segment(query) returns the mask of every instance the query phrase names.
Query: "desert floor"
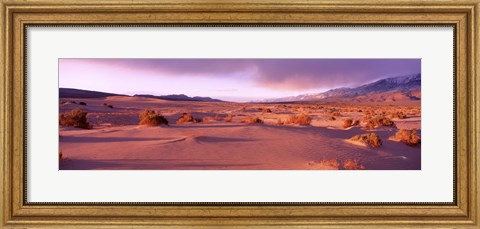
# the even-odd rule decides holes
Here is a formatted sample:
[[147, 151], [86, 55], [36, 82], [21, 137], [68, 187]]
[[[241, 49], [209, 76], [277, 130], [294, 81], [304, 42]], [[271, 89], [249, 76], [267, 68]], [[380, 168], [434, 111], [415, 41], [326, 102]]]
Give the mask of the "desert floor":
[[[60, 112], [66, 112], [78, 107], [88, 112], [88, 121], [93, 125], [93, 129], [82, 129], [70, 127], [60, 127], [60, 148], [62, 155], [59, 166], [61, 170], [107, 169], [144, 170], [286, 170], [333, 169], [331, 164], [322, 162], [335, 160], [341, 163], [347, 160], [351, 160], [369, 170], [421, 170], [421, 145], [409, 146], [401, 142], [389, 139], [400, 129], [417, 129], [420, 136], [421, 118], [420, 103], [404, 105], [360, 105], [280, 104], [257, 104], [241, 103], [170, 101], [137, 97], [114, 96], [100, 99], [61, 98]], [[392, 118], [397, 127], [380, 127], [370, 130], [366, 130], [362, 121], [359, 126], [343, 128], [344, 119], [363, 120], [365, 113], [387, 113], [401, 111], [408, 115], [405, 119]], [[171, 124], [152, 127], [140, 126], [138, 114], [145, 109], [158, 110]], [[378, 149], [346, 141], [354, 135], [374, 132], [379, 135], [383, 143]], [[277, 122], [286, 120], [291, 114], [306, 114], [312, 118], [311, 125], [279, 125]], [[205, 122], [177, 124], [175, 122], [185, 111], [197, 118], [205, 118]], [[240, 123], [244, 118], [254, 116], [263, 120], [264, 124], [252, 124]], [[229, 114], [233, 115], [233, 119], [230, 123], [222, 119]], [[105, 107], [104, 103], [111, 104], [114, 108]], [[271, 113], [264, 113], [265, 108], [270, 108]], [[85, 102], [87, 106], [79, 105], [79, 101]]]

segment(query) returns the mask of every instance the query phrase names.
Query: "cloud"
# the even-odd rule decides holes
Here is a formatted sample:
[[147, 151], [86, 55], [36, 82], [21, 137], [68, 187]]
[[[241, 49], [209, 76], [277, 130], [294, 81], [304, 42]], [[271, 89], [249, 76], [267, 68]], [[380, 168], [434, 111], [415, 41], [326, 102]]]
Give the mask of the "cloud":
[[367, 83], [380, 78], [403, 75], [404, 74], [420, 73], [420, 59], [295, 59], [293, 60], [265, 60], [258, 69], [258, 75], [257, 84], [261, 86], [273, 89], [295, 90], [319, 88], [321, 87], [326, 88], [348, 86], [355, 86]]
[[[253, 70], [254, 66], [251, 62], [246, 59], [82, 59], [81, 62], [118, 68], [122, 68], [123, 70], [141, 72], [155, 73], [159, 75], [176, 77], [180, 76], [197, 77], [226, 77]], [[70, 59], [74, 61], [77, 59]]]
[[95, 65], [99, 65], [117, 68], [138, 73], [143, 73], [147, 72], [151, 75], [165, 77], [197, 77], [220, 78], [234, 80], [243, 77], [252, 82], [255, 86], [276, 90], [290, 90], [294, 91], [319, 88], [326, 88], [348, 86], [355, 86], [370, 82], [380, 78], [416, 73], [420, 73], [421, 59], [62, 59], [61, 62], [78, 61]]
[[223, 92], [235, 92], [239, 90], [237, 89], [216, 89], [212, 91]]

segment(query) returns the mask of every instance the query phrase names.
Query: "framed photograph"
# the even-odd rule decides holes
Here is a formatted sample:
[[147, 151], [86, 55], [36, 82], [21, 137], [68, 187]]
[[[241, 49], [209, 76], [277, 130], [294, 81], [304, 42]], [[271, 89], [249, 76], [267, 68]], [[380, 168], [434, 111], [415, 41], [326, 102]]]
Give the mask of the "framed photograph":
[[[421, 170], [421, 59], [185, 59], [88, 59], [59, 59], [59, 161], [59, 170], [309, 170]], [[211, 30], [217, 32], [229, 32], [236, 29], [230, 28], [226, 30]], [[346, 85], [356, 85], [350, 88]]]
[[26, 2], [13, 0], [2, 3], [2, 30], [1, 145], [2, 212], [0, 220], [2, 227], [49, 227], [127, 228], [168, 227], [363, 227], [478, 227], [478, 108], [478, 53], [479, 1], [423, 1], [419, 4], [401, 1], [350, 1], [334, 3], [328, 1], [234, 2], [196, 1], [107, 1]]

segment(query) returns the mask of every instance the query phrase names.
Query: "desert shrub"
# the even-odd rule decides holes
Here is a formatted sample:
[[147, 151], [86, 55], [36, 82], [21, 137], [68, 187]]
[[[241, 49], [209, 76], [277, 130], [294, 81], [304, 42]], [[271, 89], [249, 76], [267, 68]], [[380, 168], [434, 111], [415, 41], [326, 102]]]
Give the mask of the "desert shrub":
[[68, 102], [64, 101], [61, 101], [60, 104], [66, 104]]
[[364, 166], [358, 163], [358, 160], [352, 160], [348, 159], [344, 161], [343, 162], [343, 169], [348, 170], [364, 170], [365, 168]]
[[139, 114], [139, 119], [141, 120], [147, 117], [148, 116], [156, 114], [156, 112], [152, 110], [146, 109]]
[[395, 112], [391, 114], [390, 113], [390, 118], [393, 118], [404, 119], [408, 116], [406, 114], [400, 111], [401, 112]]
[[103, 106], [105, 106], [113, 109], [114, 108], [113, 105], [105, 103], [103, 103]]
[[208, 116], [204, 117], [202, 119], [203, 122], [208, 122], [216, 120], [212, 117]]
[[421, 139], [419, 135], [418, 137], [416, 130], [414, 129], [410, 130], [406, 129], [401, 129], [395, 134], [394, 138], [408, 145], [413, 146], [417, 145], [421, 143]]
[[338, 116], [336, 117], [341, 116], [341, 113], [339, 112], [332, 112], [332, 116]]
[[319, 169], [328, 170], [339, 170], [340, 168], [340, 164], [338, 160], [323, 160], [318, 163], [318, 167]]
[[255, 116], [249, 116], [251, 117], [246, 117], [245, 119], [241, 121], [242, 123], [251, 124], [256, 124], [256, 123], [260, 124], [264, 123], [263, 120]]
[[365, 127], [366, 130], [371, 130], [375, 128], [376, 126], [374, 121], [370, 120], [369, 119]]
[[272, 110], [268, 108], [264, 108], [266, 109], [263, 109], [262, 113], [272, 113]]
[[84, 102], [79, 102], [79, 106], [80, 105], [86, 106], [87, 104]]
[[364, 114], [366, 115], [362, 116], [361, 121], [363, 122], [367, 122], [374, 117], [370, 114]]
[[202, 119], [198, 118], [194, 118], [191, 114], [187, 113], [183, 113], [181, 117], [178, 119], [176, 123], [179, 124], [181, 124], [189, 122], [195, 123], [202, 122]]
[[59, 151], [59, 158], [60, 160], [64, 159], [63, 156], [62, 151]]
[[364, 170], [365, 168], [363, 165], [359, 164], [358, 160], [354, 160], [348, 159], [343, 161], [341, 160], [332, 159], [330, 160], [322, 160], [317, 163], [318, 162], [311, 161], [308, 163], [310, 166], [314, 166], [316, 169], [325, 170]]
[[70, 103], [74, 104], [78, 104], [74, 101], [70, 101]]
[[408, 115], [421, 115], [421, 110], [417, 109], [411, 109], [408, 111]]
[[332, 116], [327, 120], [334, 121], [337, 119], [333, 116]]
[[217, 114], [214, 118], [215, 121], [222, 121], [222, 117], [221, 116]]
[[155, 126], [165, 124], [163, 125], [168, 125], [168, 121], [165, 117], [158, 114], [155, 114], [147, 116], [144, 119], [140, 120], [139, 125]]
[[381, 126], [396, 127], [395, 123], [390, 119], [385, 117], [381, 117], [381, 118], [375, 120], [378, 120], [378, 122]]
[[352, 119], [346, 119], [345, 121], [344, 119], [343, 128], [347, 128], [351, 127], [354, 122]]
[[139, 118], [140, 120], [139, 125], [143, 125], [152, 126], [160, 125], [165, 124], [163, 125], [168, 125], [168, 120], [166, 120], [166, 118], [160, 114], [152, 110], [145, 109], [144, 111], [139, 114]]
[[224, 119], [225, 122], [232, 122], [233, 120], [233, 115], [232, 114], [228, 114]]
[[377, 148], [381, 146], [382, 144], [382, 142], [378, 135], [374, 133], [368, 133], [370, 134], [366, 134], [356, 135], [349, 139], [349, 140], [362, 143], [372, 148]]
[[279, 125], [283, 125], [286, 123], [280, 119], [277, 119], [277, 123], [275, 124]]
[[307, 115], [302, 114], [300, 115], [292, 115], [286, 120], [284, 124], [295, 124], [306, 125], [310, 125], [312, 118], [311, 117]]
[[92, 125], [87, 121], [87, 112], [77, 108], [70, 111], [71, 112], [66, 112], [62, 114], [60, 114], [59, 119], [59, 124], [63, 126], [70, 126], [78, 128], [91, 129]]
[[381, 126], [392, 127], [396, 127], [395, 123], [390, 119], [386, 117], [382, 116], [376, 116], [376, 117], [369, 120], [368, 121], [365, 128], [368, 130], [370, 130]]

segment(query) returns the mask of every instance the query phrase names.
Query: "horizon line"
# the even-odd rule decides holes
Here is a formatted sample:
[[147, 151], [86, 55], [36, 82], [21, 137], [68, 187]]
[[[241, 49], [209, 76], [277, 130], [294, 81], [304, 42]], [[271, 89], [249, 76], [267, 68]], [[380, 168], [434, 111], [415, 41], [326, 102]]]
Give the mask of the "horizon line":
[[[215, 98], [209, 96], [189, 95], [184, 93], [174, 94], [160, 94], [160, 95], [149, 92], [150, 93], [135, 93], [130, 95], [129, 93], [117, 93], [102, 91], [97, 91], [89, 89], [76, 88], [66, 87], [59, 87], [59, 89], [68, 89], [81, 90], [85, 91], [102, 93], [119, 95], [120, 96], [125, 96], [134, 97], [137, 95], [163, 96], [182, 95], [186, 96], [190, 98], [199, 97], [207, 97], [207, 98], [220, 100], [223, 102], [228, 102], [245, 103], [243, 102], [235, 101], [221, 99]], [[327, 92], [331, 90], [340, 89], [348, 89], [357, 88], [355, 87], [335, 87], [337, 88], [332, 88], [322, 91], [311, 93], [304, 93], [292, 95], [284, 97], [280, 97], [282, 98], [298, 96], [303, 95], [307, 95], [323, 93]], [[379, 78], [368, 82], [358, 86], [356, 87], [359, 87], [379, 81], [385, 79], [393, 78], [406, 77], [416, 75], [421, 75], [421, 72], [417, 72], [419, 73], [415, 73], [397, 76], [391, 77]], [[274, 97], [276, 98], [271, 97], [273, 98], [259, 98], [244, 102], [251, 103], [259, 102], [261, 101], [254, 101], [257, 100], [276, 99], [281, 99], [279, 98]], [[141, 96], [136, 96], [139, 97]]]

